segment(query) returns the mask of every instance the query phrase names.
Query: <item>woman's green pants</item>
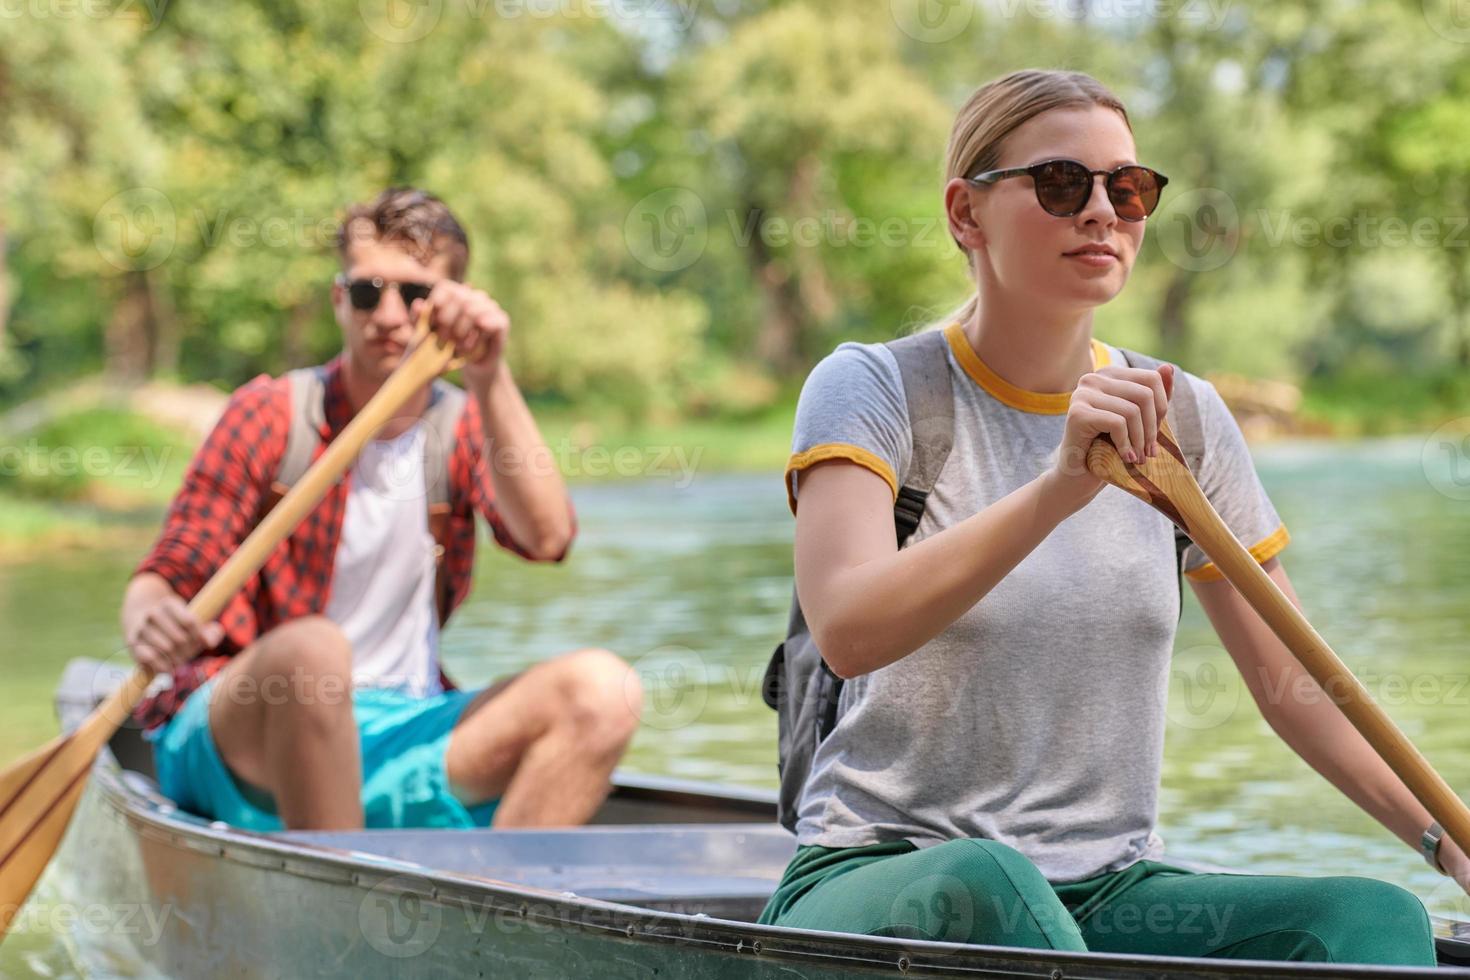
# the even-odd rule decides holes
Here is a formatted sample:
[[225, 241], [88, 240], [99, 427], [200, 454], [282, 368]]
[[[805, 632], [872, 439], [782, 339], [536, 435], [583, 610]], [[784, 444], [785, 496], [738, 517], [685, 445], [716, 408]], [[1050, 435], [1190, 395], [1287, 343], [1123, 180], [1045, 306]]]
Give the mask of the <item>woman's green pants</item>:
[[763, 924], [883, 936], [1045, 949], [1220, 958], [1432, 966], [1436, 961], [1430, 922], [1424, 906], [1410, 891], [1366, 877], [1304, 877], [1192, 872], [1154, 861], [1141, 861], [1123, 870], [1071, 883], [1051, 884], [1019, 850], [986, 839], [958, 839], [921, 849], [906, 841], [851, 848], [800, 847], [759, 920]]

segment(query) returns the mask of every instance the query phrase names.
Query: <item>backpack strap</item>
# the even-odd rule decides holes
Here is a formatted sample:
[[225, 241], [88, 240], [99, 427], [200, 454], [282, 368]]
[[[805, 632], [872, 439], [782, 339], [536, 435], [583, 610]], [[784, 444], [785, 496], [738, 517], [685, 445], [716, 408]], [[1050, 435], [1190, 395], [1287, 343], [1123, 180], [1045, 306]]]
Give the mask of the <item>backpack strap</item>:
[[[894, 520], [897, 543], [901, 549], [915, 531], [925, 511], [927, 501], [952, 450], [955, 423], [952, 381], [945, 337], [941, 331], [925, 331], [886, 342], [900, 369], [912, 439], [912, 448], [909, 467], [894, 504]], [[830, 675], [831, 694], [824, 706], [819, 730], [823, 737], [835, 727], [839, 694], [843, 683], [822, 659], [822, 670]], [[797, 603], [793, 601], [793, 625], [806, 629]]]
[[424, 443], [424, 472], [429, 529], [435, 541], [436, 582], [435, 587], [436, 607], [441, 625], [447, 620], [450, 609], [449, 578], [444, 572], [443, 562], [447, 546], [448, 523], [452, 508], [449, 460], [455, 443], [457, 427], [466, 403], [466, 392], [441, 380], [435, 380], [431, 389], [430, 403], [423, 416], [426, 431]]
[[[1204, 443], [1197, 391], [1182, 370], [1175, 370], [1167, 417], [1187, 465], [1197, 475], [1200, 462], [1203, 456]], [[1174, 524], [1175, 555], [1180, 597], [1180, 613], [1182, 617], [1184, 556], [1191, 540], [1185, 531]], [[1119, 348], [1128, 366], [1136, 368], [1155, 369], [1164, 362], [1159, 359], [1130, 350]]]
[[291, 400], [290, 422], [285, 450], [278, 467], [272, 490], [279, 498], [299, 481], [309, 467], [316, 447], [320, 441], [320, 432], [325, 423], [324, 405], [325, 371], [321, 366], [293, 370], [288, 372]]
[[898, 543], [901, 548], [916, 529], [924, 513], [928, 496], [933, 489], [953, 447], [955, 416], [950, 366], [946, 355], [947, 341], [941, 331], [926, 331], [888, 342], [887, 346], [897, 362], [903, 384], [912, 437], [912, 451], [909, 469], [895, 503], [895, 523]]
[[[436, 543], [435, 552], [436, 573], [435, 600], [441, 626], [448, 619], [450, 601], [448, 576], [444, 572], [443, 561], [447, 546], [449, 518], [452, 509], [449, 461], [456, 438], [458, 424], [466, 403], [466, 392], [437, 378], [432, 385], [429, 404], [422, 417], [427, 430], [424, 441], [424, 473], [429, 530]], [[292, 399], [286, 447], [261, 511], [261, 517], [268, 513], [305, 474], [311, 463], [325, 424], [325, 367], [294, 369], [287, 374]]]

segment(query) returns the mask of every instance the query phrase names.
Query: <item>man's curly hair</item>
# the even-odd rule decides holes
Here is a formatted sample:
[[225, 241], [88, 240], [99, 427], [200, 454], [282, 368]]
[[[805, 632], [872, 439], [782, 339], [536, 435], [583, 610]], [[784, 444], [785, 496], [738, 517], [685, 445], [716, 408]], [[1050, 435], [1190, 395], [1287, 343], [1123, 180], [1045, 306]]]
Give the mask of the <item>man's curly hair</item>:
[[462, 280], [468, 263], [469, 251], [467, 236], [463, 228], [444, 202], [432, 194], [414, 187], [394, 187], [383, 191], [373, 202], [353, 204], [347, 210], [337, 233], [337, 247], [345, 268], [349, 260], [349, 249], [353, 244], [364, 241], [391, 243], [401, 247], [425, 265], [437, 255], [447, 258], [450, 279]]

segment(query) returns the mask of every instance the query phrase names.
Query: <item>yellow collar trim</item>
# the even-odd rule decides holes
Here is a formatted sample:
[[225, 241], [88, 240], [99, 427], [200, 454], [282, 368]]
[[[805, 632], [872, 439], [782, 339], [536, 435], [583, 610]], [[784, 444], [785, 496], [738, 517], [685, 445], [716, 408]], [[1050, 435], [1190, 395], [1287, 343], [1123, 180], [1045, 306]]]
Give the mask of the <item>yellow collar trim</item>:
[[[970, 344], [960, 324], [955, 323], [945, 329], [945, 336], [957, 361], [973, 381], [999, 401], [1012, 408], [1036, 414], [1065, 414], [1069, 408], [1071, 392], [1055, 393], [1036, 392], [1021, 388], [1000, 377], [982, 360]], [[1094, 338], [1091, 342], [1093, 369], [1112, 364], [1111, 349]]]

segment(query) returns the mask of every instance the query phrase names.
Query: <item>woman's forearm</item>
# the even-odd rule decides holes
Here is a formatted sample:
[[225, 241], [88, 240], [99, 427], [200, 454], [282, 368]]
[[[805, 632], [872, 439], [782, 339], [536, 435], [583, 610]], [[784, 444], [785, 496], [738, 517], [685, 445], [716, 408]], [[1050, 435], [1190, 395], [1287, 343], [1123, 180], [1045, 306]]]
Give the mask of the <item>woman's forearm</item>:
[[1289, 677], [1270, 679], [1277, 691], [1288, 692], [1279, 703], [1263, 709], [1267, 722], [1304, 761], [1405, 843], [1417, 849], [1420, 836], [1432, 820], [1425, 807], [1300, 665], [1292, 664]]
[[1048, 472], [961, 522], [907, 548], [841, 571], [823, 585], [822, 616], [810, 619], [813, 635], [830, 667], [840, 676], [851, 677], [884, 667], [904, 657], [938, 635], [991, 590], [1052, 532], [1056, 526], [1087, 503]]

